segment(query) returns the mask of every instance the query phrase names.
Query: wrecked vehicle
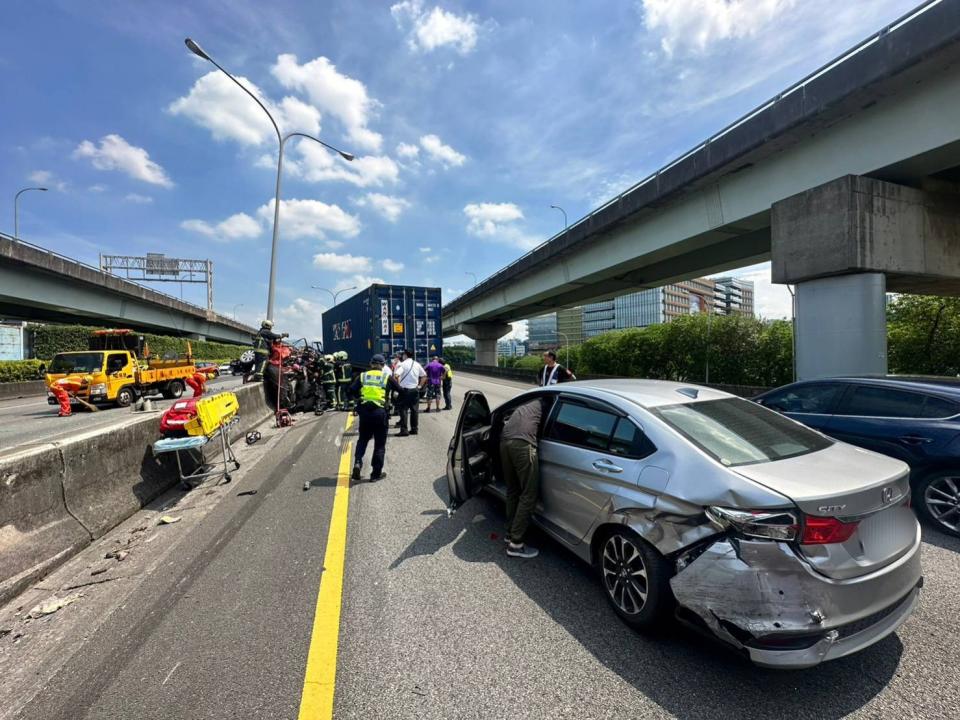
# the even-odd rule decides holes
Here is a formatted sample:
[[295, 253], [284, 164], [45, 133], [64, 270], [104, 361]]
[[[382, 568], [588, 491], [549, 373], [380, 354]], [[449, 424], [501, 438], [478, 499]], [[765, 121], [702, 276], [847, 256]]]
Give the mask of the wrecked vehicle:
[[752, 402], [712, 389], [664, 381], [607, 380], [569, 383], [527, 391], [491, 412], [482, 392], [467, 392], [448, 452], [450, 512], [483, 489], [504, 498], [499, 457], [499, 435], [513, 408], [538, 396], [546, 404], [539, 438], [540, 496], [533, 520], [550, 536], [594, 566], [612, 608], [627, 625], [639, 630], [655, 629], [668, 614], [734, 647], [757, 665], [776, 668], [806, 668], [862, 650], [894, 632], [913, 612], [922, 585], [919, 526], [910, 508], [909, 468], [903, 462], [834, 440]]

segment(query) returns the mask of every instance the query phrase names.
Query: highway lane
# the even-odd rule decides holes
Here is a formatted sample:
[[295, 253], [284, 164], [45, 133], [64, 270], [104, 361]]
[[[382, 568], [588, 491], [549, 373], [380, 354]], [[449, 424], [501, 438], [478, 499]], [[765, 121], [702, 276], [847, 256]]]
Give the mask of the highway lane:
[[[59, 418], [57, 406], [48, 405], [46, 396], [12, 399], [0, 401], [0, 453], [25, 446], [64, 439], [68, 435], [96, 429], [105, 430], [111, 426], [129, 420], [132, 410], [107, 405], [98, 412], [92, 412], [83, 408], [75, 409], [71, 417]], [[207, 385], [208, 390], [213, 392], [237, 388], [242, 384], [242, 376], [222, 376], [212, 379]], [[157, 397], [152, 399], [155, 407], [164, 409], [174, 402]], [[189, 387], [184, 394], [189, 397], [191, 393]]]
[[[926, 530], [923, 561], [927, 582], [916, 614], [898, 633], [864, 652], [808, 671], [781, 673], [756, 669], [708, 640], [670, 626], [656, 639], [628, 631], [609, 610], [592, 571], [548, 539], [535, 534], [531, 540], [542, 552], [533, 562], [507, 558], [502, 550], [502, 505], [484, 496], [470, 501], [451, 518], [446, 516], [445, 453], [457, 412], [422, 415], [419, 436], [389, 439], [385, 481], [354, 484], [350, 490], [334, 710], [337, 718], [715, 718], [722, 717], [781, 718], [960, 718], [960, 679], [953, 670], [960, 662], [960, 541]], [[204, 517], [191, 520], [194, 509], [159, 542], [135, 546], [137, 564], [125, 580], [84, 588], [89, 596], [24, 630], [32, 640], [26, 649], [0, 637], [0, 719], [5, 706], [21, 708], [16, 718], [297, 718], [322, 571], [338, 460], [354, 430], [343, 433], [344, 414], [301, 418], [291, 430], [265, 432], [265, 441], [244, 453], [263, 453], [257, 465], [246, 459], [237, 483], [214, 490]], [[494, 407], [525, 387], [457, 374], [455, 397], [470, 388], [483, 390]], [[60, 576], [40, 584], [47, 590], [65, 586], [71, 573], [88, 578], [94, 551]], [[0, 613], [0, 628], [22, 629], [10, 607]], [[207, 504], [206, 495], [195, 493], [178, 502]], [[320, 645], [318, 654], [332, 659], [332, 649]], [[256, 496], [236, 496], [236, 492], [258, 489]], [[34, 590], [24, 607], [44, 594]], [[31, 696], [21, 681], [40, 691]]]

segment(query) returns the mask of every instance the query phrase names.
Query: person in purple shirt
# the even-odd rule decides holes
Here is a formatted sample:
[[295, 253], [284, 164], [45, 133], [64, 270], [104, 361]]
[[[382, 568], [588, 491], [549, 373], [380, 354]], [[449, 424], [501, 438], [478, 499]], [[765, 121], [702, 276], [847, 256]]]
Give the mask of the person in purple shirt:
[[442, 380], [446, 370], [445, 366], [439, 362], [438, 356], [434, 356], [425, 368], [428, 380], [427, 389], [427, 407], [424, 412], [429, 413], [431, 400], [435, 402], [435, 411], [440, 413], [440, 401]]

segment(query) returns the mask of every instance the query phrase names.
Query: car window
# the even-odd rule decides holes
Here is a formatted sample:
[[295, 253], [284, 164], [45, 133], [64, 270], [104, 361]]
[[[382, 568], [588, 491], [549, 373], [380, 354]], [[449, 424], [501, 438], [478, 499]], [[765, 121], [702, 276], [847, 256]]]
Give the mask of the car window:
[[727, 466], [734, 466], [780, 460], [822, 450], [833, 443], [830, 439], [755, 403], [738, 398], [725, 398], [655, 408], [651, 411], [694, 444]]
[[76, 353], [72, 354], [56, 355], [51, 363], [49, 370], [50, 374], [71, 373], [87, 373], [100, 371], [103, 363], [103, 353]]
[[927, 396], [920, 417], [927, 418], [943, 418], [952, 417], [960, 413], [960, 404], [942, 398], [931, 396]]
[[845, 401], [837, 414], [853, 416], [865, 416], [899, 418], [913, 418], [920, 417], [923, 409], [925, 397], [919, 394], [882, 387], [864, 385], [855, 388]]
[[781, 412], [817, 414], [829, 414], [844, 386], [838, 383], [816, 383], [802, 385], [786, 388], [779, 392], [772, 393], [763, 398], [762, 405]]
[[127, 357], [123, 354], [111, 354], [108, 356], [107, 367], [107, 374], [114, 373], [121, 371], [125, 366], [127, 362]]
[[620, 418], [609, 444], [609, 452], [616, 455], [634, 458], [643, 458], [655, 452], [656, 448], [641, 430], [627, 418]]
[[569, 402], [562, 402], [546, 436], [550, 439], [587, 448], [597, 449], [606, 452], [610, 438], [618, 419], [616, 415]]

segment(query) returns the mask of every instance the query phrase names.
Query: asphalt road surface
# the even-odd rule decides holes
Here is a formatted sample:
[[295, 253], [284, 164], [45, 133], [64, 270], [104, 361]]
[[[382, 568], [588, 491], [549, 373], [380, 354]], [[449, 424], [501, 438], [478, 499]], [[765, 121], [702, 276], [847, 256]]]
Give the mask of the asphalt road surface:
[[[0, 402], [0, 454], [15, 448], [21, 449], [25, 446], [63, 439], [71, 434], [97, 429], [106, 429], [130, 418], [131, 410], [110, 406], [103, 406], [99, 412], [92, 412], [84, 408], [75, 408], [71, 416], [63, 418], [58, 417], [58, 407], [48, 404], [46, 395], [34, 397], [4, 400]], [[211, 380], [207, 385], [210, 390], [221, 391], [239, 387], [243, 381], [241, 376], [222, 376]], [[174, 401], [161, 399], [157, 396], [151, 399], [155, 406], [162, 409], [167, 407]], [[184, 396], [189, 397], [192, 393], [188, 387]]]
[[[926, 582], [917, 612], [899, 632], [860, 654], [805, 671], [779, 672], [758, 669], [700, 636], [669, 626], [655, 639], [630, 632], [610, 611], [591, 570], [543, 536], [530, 538], [542, 554], [532, 562], [505, 557], [501, 536], [502, 506], [490, 498], [474, 498], [449, 519], [446, 514], [445, 453], [457, 412], [422, 415], [419, 436], [389, 439], [385, 481], [338, 484], [341, 454], [356, 438], [343, 413], [304, 417], [288, 430], [264, 429], [264, 440], [240, 452], [243, 466], [232, 484], [167, 494], [0, 612], [0, 720], [331, 717], [346, 718], [842, 718], [960, 718], [960, 541], [926, 530], [923, 560]], [[524, 388], [459, 374], [454, 390], [481, 389], [493, 407]], [[55, 613], [27, 621], [24, 616], [42, 600], [83, 595]], [[124, 562], [103, 559], [107, 549], [129, 548]], [[182, 519], [174, 525], [157, 525], [162, 513]]]

